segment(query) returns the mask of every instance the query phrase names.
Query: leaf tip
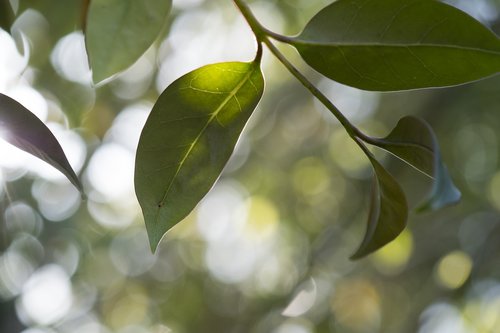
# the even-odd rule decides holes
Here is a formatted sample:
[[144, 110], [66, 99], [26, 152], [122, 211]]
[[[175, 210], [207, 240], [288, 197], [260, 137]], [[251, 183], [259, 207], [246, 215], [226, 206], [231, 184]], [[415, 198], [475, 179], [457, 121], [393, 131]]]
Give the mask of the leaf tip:
[[92, 78], [91, 82], [93, 87], [96, 88], [102, 87], [104, 85], [108, 83], [112, 80], [114, 76], [113, 73], [106, 73], [102, 71], [100, 71], [92, 70]]
[[165, 235], [166, 231], [161, 228], [161, 226], [157, 225], [158, 224], [153, 225], [146, 223], [146, 225], [147, 233], [150, 245], [151, 252], [154, 254], [156, 253], [159, 244], [164, 235]]
[[427, 200], [426, 200], [415, 209], [416, 213], [420, 213], [431, 210], [436, 210], [452, 205], [459, 203], [461, 199], [462, 195], [459, 189], [455, 185], [445, 165], [441, 162], [439, 162], [438, 169], [439, 180], [435, 181], [431, 192]]
[[457, 188], [453, 186], [453, 188], [449, 188], [448, 191], [447, 197], [443, 198], [433, 197], [425, 201], [419, 205], [415, 208], [415, 212], [419, 214], [424, 213], [430, 211], [434, 211], [448, 206], [452, 206], [457, 204], [461, 201], [462, 197], [461, 193]]
[[364, 252], [359, 250], [361, 249], [359, 249], [349, 257], [349, 260], [354, 261], [356, 261], [363, 258], [370, 253], [362, 253]]
[[150, 243], [150, 247], [152, 254], [155, 254], [157, 250], [159, 243], [163, 235], [162, 235], [159, 237], [155, 234], [148, 233], [149, 243]]

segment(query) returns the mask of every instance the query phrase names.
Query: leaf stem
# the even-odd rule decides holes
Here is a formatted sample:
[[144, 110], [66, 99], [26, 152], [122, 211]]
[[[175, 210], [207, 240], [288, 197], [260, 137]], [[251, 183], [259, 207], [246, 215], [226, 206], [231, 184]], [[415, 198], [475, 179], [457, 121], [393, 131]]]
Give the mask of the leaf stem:
[[289, 44], [293, 45], [296, 41], [295, 38], [292, 37], [279, 34], [264, 27], [262, 27], [266, 35], [278, 41]]
[[345, 129], [351, 138], [355, 139], [356, 137], [365, 138], [366, 136], [344, 116], [340, 110], [303, 74], [291, 63], [271, 41], [269, 38], [270, 37], [282, 42], [289, 43], [293, 40], [289, 37], [283, 36], [270, 31], [262, 26], [244, 2], [240, 0], [233, 0], [235, 4], [238, 8], [251, 28], [259, 44], [264, 43], [271, 52], [288, 70], [294, 77], [333, 114]]

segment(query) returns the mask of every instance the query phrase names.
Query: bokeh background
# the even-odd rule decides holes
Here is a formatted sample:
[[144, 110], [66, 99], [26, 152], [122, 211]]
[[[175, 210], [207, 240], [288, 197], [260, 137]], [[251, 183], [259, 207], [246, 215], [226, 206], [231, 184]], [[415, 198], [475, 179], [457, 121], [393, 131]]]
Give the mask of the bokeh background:
[[[266, 52], [263, 65], [266, 81], [265, 95], [238, 143], [237, 149], [216, 185], [190, 215], [165, 236], [156, 255], [151, 253], [133, 186], [134, 157], [140, 131], [159, 93], [180, 75], [208, 63], [252, 59], [255, 51], [253, 36], [231, 1], [174, 0], [172, 16], [161, 38], [129, 69], [104, 86], [92, 87], [81, 28], [82, 0], [11, 0], [18, 10], [10, 33], [0, 30], [0, 92], [16, 98], [44, 121], [59, 139], [73, 167], [81, 174], [89, 199], [82, 202], [77, 191], [56, 170], [0, 141], [0, 332], [5, 333], [191, 333], [204, 332], [245, 333], [352, 333], [439, 333], [500, 332], [500, 76], [453, 88], [382, 94], [357, 90], [326, 80], [306, 67], [291, 48], [280, 44], [282, 51], [316, 83], [353, 122], [371, 135], [384, 136], [404, 115], [417, 115], [427, 120], [437, 132], [445, 162], [464, 197], [460, 204], [437, 212], [410, 215], [408, 229], [396, 240], [372, 256], [353, 262], [348, 259], [363, 238], [372, 173], [368, 161], [331, 115]], [[249, 2], [257, 17], [270, 29], [286, 34], [295, 35], [316, 12], [332, 1], [320, 0], [262, 0]], [[430, 180], [386, 153], [376, 150], [377, 156], [403, 185], [411, 206], [415, 207], [430, 188]], [[448, 1], [500, 33], [500, 0]], [[1, 1], [0, 18], [9, 21], [8, 1]]]

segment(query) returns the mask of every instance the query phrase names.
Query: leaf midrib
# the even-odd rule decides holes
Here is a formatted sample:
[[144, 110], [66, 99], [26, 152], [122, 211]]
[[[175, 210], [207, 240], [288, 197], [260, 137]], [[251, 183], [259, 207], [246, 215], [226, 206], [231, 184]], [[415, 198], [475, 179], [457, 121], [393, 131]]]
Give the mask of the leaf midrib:
[[185, 162], [190, 155], [194, 147], [198, 144], [199, 140], [208, 127], [216, 118], [221, 111], [227, 104], [232, 98], [234, 98], [243, 85], [249, 81], [251, 76], [255, 70], [255, 66], [252, 66], [252, 70], [248, 72], [238, 85], [234, 88], [224, 100], [221, 104], [211, 115], [207, 122], [200, 131], [188, 149], [183, 157], [162, 198], [158, 205], [157, 213], [154, 220], [156, 224], [158, 221], [159, 214], [162, 209], [167, 198], [171, 188], [175, 180], [179, 174]]
[[391, 150], [387, 148], [391, 146], [395, 147], [399, 147], [403, 148], [408, 147], [420, 149], [434, 156], [434, 152], [426, 146], [417, 143], [409, 142], [398, 142], [384, 141], [380, 140], [378, 147], [388, 152], [392, 155], [426, 176], [432, 179], [436, 178], [406, 160], [400, 156], [391, 151]]
[[355, 43], [331, 42], [312, 42], [299, 40], [295, 40], [294, 43], [296, 45], [308, 46], [331, 47], [393, 47], [397, 48], [422, 47], [433, 48], [456, 49], [466, 51], [471, 51], [490, 54], [500, 56], [500, 51], [491, 50], [472, 47], [461, 46], [457, 45], [435, 44], [430, 43], [426, 44], [418, 43], [398, 44], [394, 44], [372, 43], [367, 43], [363, 42], [354, 44]]
[[[130, 2], [125, 2], [125, 6], [124, 10], [120, 16], [117, 25], [116, 23], [116, 28], [113, 32], [112, 45], [111, 50], [121, 49], [115, 45], [120, 45], [120, 38], [117, 37], [122, 37], [124, 29], [127, 25], [127, 21], [128, 15], [132, 7]], [[109, 71], [117, 56], [115, 52], [108, 52], [106, 59], [106, 70]]]

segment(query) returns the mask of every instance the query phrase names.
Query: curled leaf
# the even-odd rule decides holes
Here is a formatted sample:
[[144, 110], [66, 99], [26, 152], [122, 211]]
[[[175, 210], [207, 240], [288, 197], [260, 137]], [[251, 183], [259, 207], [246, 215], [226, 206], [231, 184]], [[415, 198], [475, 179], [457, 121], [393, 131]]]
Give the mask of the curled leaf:
[[442, 160], [437, 139], [431, 127], [424, 120], [411, 116], [407, 116], [402, 118], [387, 137], [379, 139], [370, 138], [366, 141], [386, 150], [418, 170], [423, 173], [434, 179], [433, 185], [429, 195], [425, 202], [417, 209], [421, 211], [429, 209], [435, 210], [459, 201], [461, 197], [460, 191], [455, 186]]
[[142, 131], [136, 157], [135, 180], [135, 190], [142, 209], [151, 247], [154, 252], [163, 235], [188, 214], [211, 188], [228, 160], [246, 123], [262, 96], [264, 84], [259, 61], [249, 63], [237, 62], [222, 63], [205, 66], [189, 73], [176, 80], [162, 93], [154, 107]]
[[363, 240], [359, 247], [351, 257], [353, 260], [361, 258], [379, 249], [396, 238], [405, 228], [408, 215], [408, 209], [405, 195], [398, 183], [364, 146], [360, 145], [369, 159], [374, 169], [374, 177], [371, 195], [370, 207], [366, 232]]
[[59, 143], [55, 137], [45, 124], [21, 104], [6, 95], [0, 94], [0, 127], [1, 137], [12, 145], [37, 157], [51, 165], [64, 174], [75, 187], [84, 195], [82, 186], [79, 180], [68, 161]]
[[494, 33], [470, 16], [452, 6], [433, 0], [338, 0], [323, 9], [309, 21], [302, 33], [288, 42], [295, 46], [302, 57], [309, 65], [322, 74], [334, 80], [360, 89], [380, 91], [391, 91], [456, 85], [476, 80], [496, 74], [500, 69], [500, 41]]

